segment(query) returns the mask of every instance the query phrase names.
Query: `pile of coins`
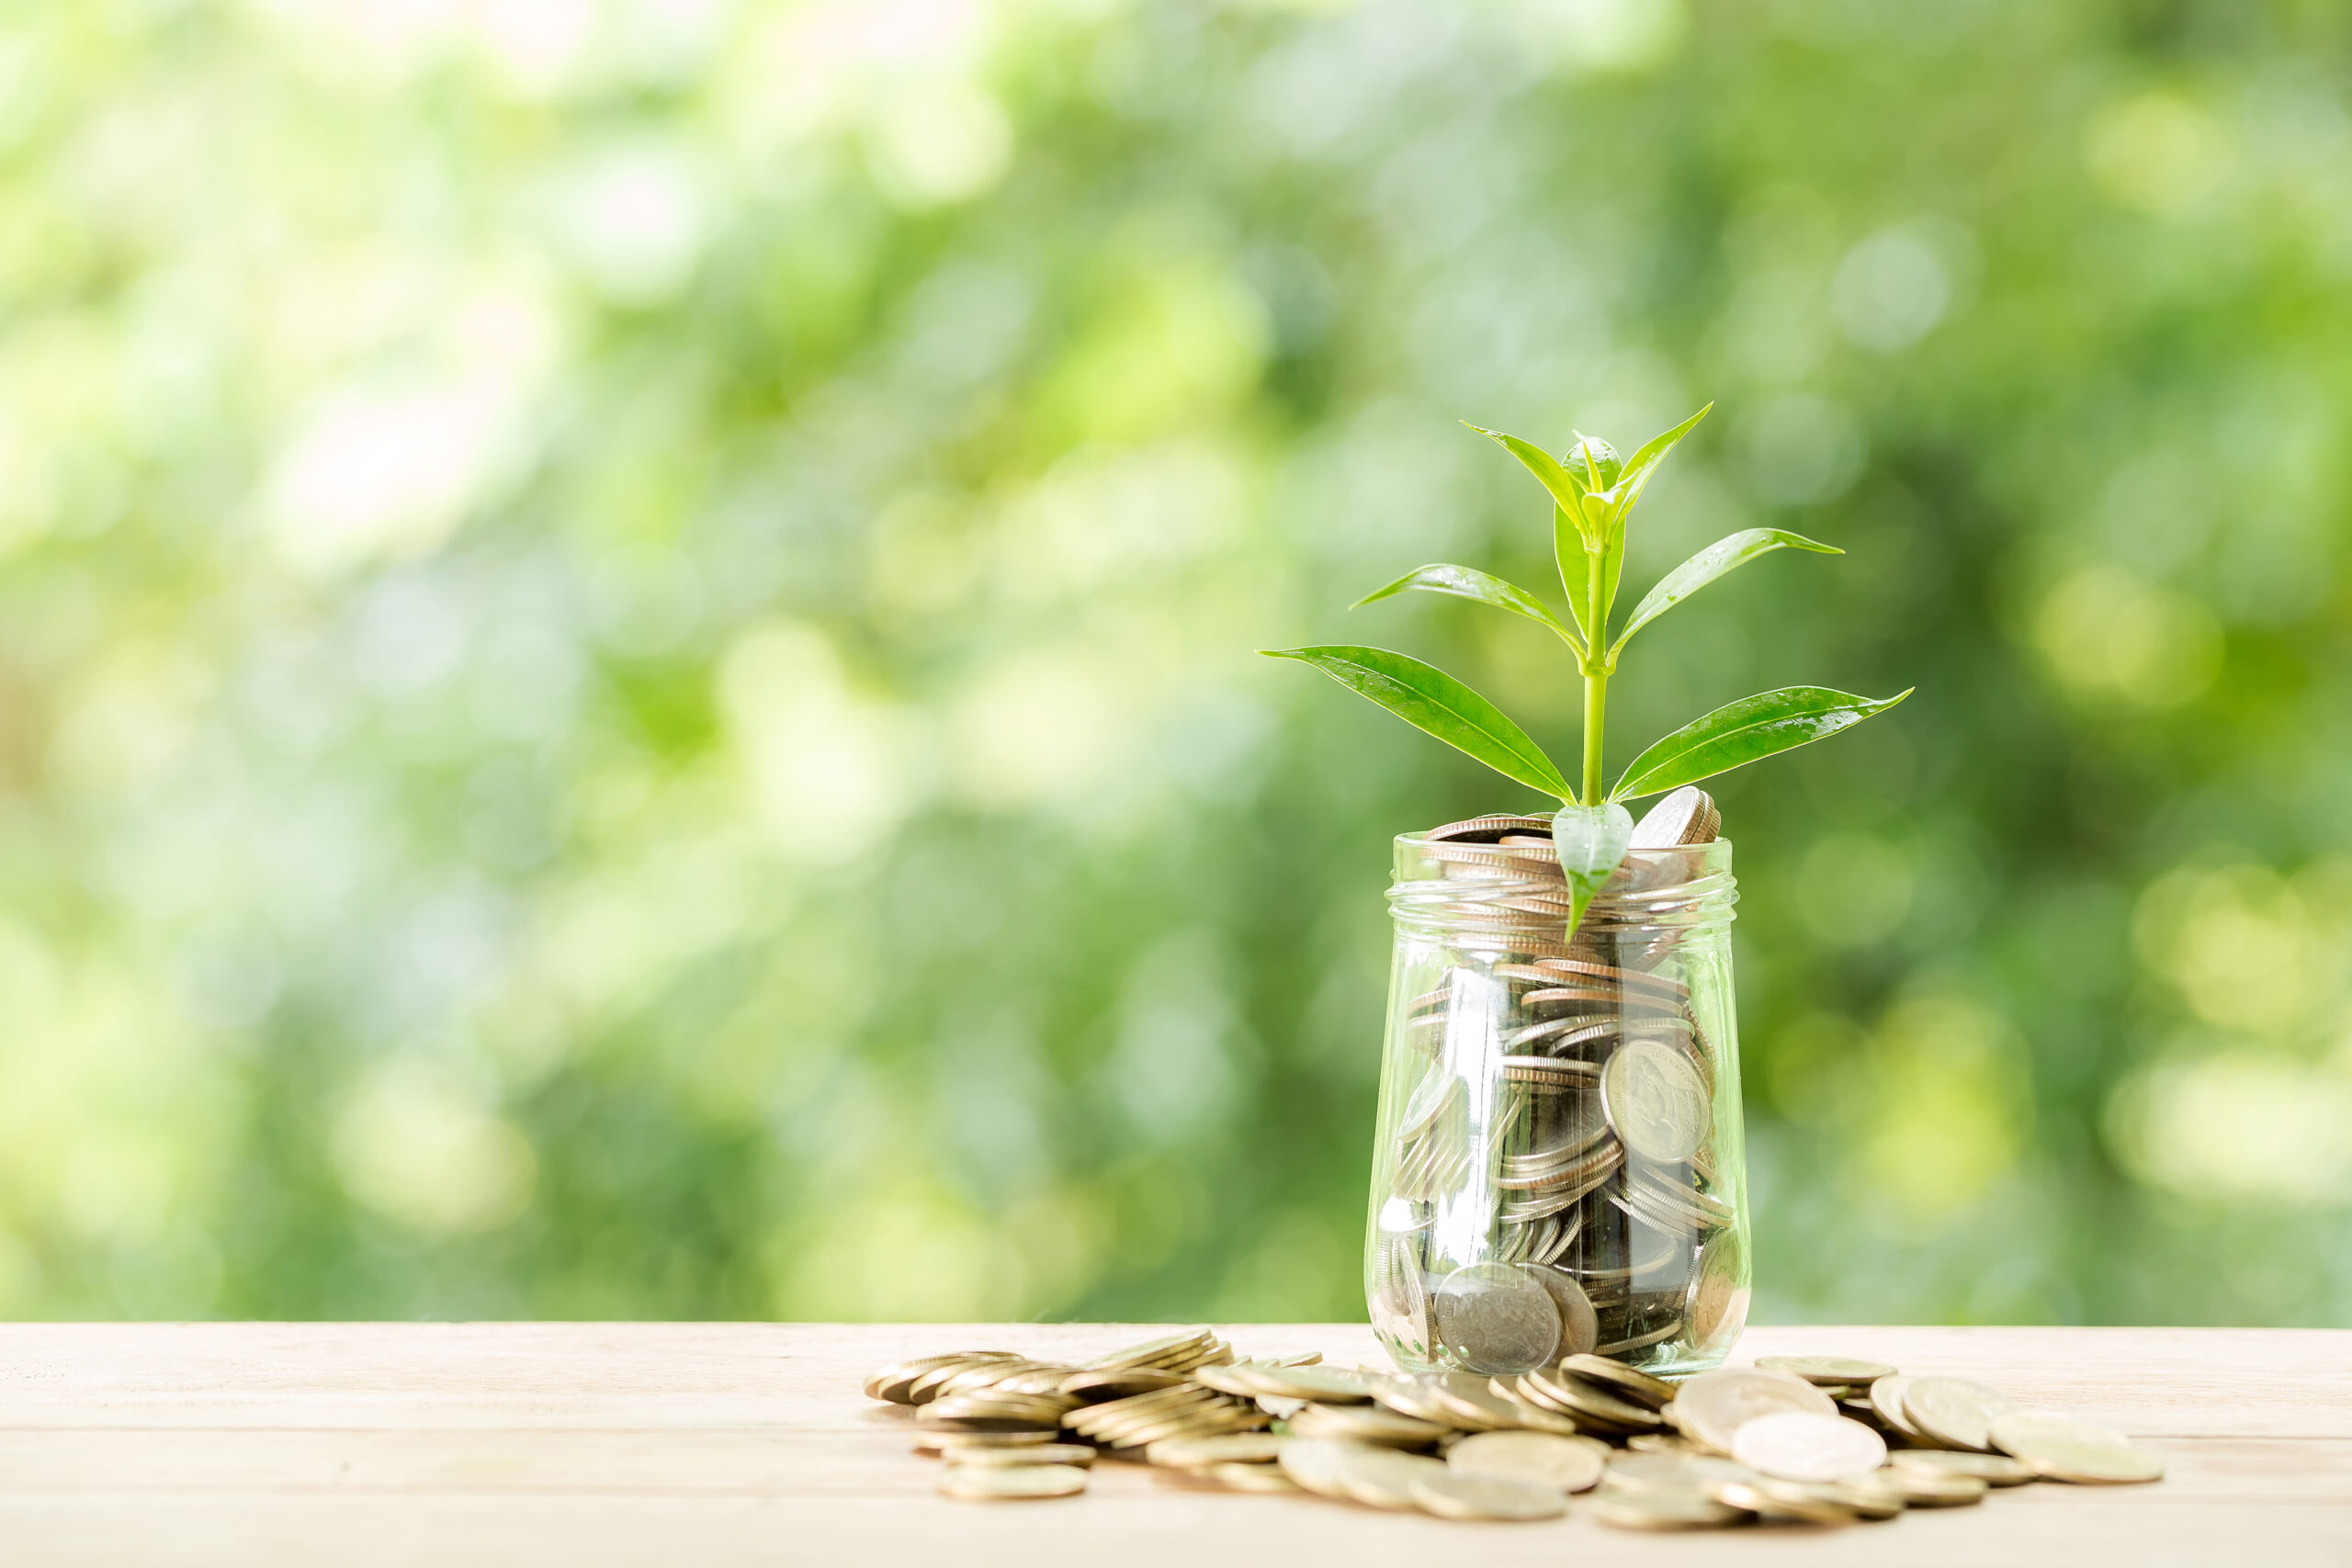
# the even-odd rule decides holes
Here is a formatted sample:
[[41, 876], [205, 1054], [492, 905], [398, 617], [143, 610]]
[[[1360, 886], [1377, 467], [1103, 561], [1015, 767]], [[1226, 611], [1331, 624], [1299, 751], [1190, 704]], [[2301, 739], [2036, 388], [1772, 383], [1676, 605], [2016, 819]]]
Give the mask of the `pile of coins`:
[[1728, 881], [1704, 875], [1703, 851], [1717, 839], [1722, 818], [1705, 793], [1689, 787], [1670, 794], [1636, 826], [1631, 857], [1567, 940], [1570, 902], [1545, 818], [1489, 815], [1421, 834], [1413, 851], [1443, 874], [1398, 885], [1398, 924], [1429, 934], [1406, 968], [1388, 1071], [1409, 1086], [1385, 1140], [1368, 1275], [1373, 1324], [1400, 1364], [1510, 1375], [1581, 1353], [1672, 1364], [1718, 1357], [1745, 1320], [1745, 1270], [1734, 1172], [1717, 1170], [1715, 1051], [1684, 949]]
[[1031, 1499], [1080, 1495], [1097, 1457], [1141, 1461], [1189, 1482], [1240, 1492], [1294, 1492], [1453, 1519], [1539, 1520], [1565, 1514], [1571, 1495], [1589, 1492], [1591, 1517], [1620, 1529], [1679, 1529], [1758, 1521], [1843, 1524], [1983, 1501], [1988, 1491], [2040, 1479], [2087, 1483], [2156, 1481], [2163, 1466], [2109, 1427], [2022, 1407], [1996, 1389], [1960, 1378], [1904, 1376], [1894, 1367], [1841, 1358], [1764, 1358], [1753, 1367], [1704, 1371], [1677, 1385], [1589, 1352], [1511, 1377], [1442, 1371], [1402, 1374], [1323, 1366], [1316, 1353], [1239, 1361], [1211, 1329], [1200, 1328], [1138, 1345], [1080, 1366], [986, 1349], [924, 1358], [879, 1369], [865, 1383], [869, 1396], [915, 1407], [916, 1449], [947, 1461], [938, 1490], [959, 1499]]

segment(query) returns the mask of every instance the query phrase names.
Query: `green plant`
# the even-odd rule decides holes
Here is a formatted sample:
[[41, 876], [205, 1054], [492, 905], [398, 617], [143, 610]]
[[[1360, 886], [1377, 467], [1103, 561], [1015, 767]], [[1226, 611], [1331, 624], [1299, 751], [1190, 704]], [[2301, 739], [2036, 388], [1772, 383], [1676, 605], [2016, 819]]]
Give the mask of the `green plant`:
[[1572, 786], [1546, 753], [1492, 703], [1432, 666], [1396, 651], [1346, 644], [1265, 651], [1269, 656], [1303, 660], [1518, 783], [1558, 798], [1553, 835], [1574, 897], [1571, 929], [1623, 855], [1634, 826], [1623, 801], [1681, 787], [1837, 732], [1903, 701], [1911, 690], [1878, 701], [1821, 687], [1792, 687], [1752, 695], [1717, 708], [1650, 745], [1603, 794], [1603, 728], [1609, 680], [1634, 634], [1702, 587], [1758, 556], [1786, 547], [1838, 555], [1837, 548], [1781, 529], [1750, 528], [1718, 540], [1673, 569], [1645, 594], [1612, 639], [1609, 632], [1622, 570], [1627, 517], [1666, 456], [1713, 408], [1710, 404], [1621, 462], [1613, 447], [1581, 434], [1564, 460], [1519, 437], [1471, 426], [1503, 446], [1542, 483], [1554, 502], [1554, 552], [1574, 624], [1566, 623], [1530, 592], [1475, 569], [1442, 563], [1421, 567], [1357, 601], [1357, 607], [1410, 590], [1471, 599], [1533, 620], [1555, 633], [1574, 652], [1584, 683], [1581, 787]]

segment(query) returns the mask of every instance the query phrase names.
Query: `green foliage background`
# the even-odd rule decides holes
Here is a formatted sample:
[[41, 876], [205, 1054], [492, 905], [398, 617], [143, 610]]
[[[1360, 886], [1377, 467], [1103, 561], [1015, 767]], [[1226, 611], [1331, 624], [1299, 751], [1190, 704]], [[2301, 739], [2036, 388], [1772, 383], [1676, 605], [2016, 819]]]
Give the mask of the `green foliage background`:
[[1850, 552], [1756, 564], [1645, 634], [1611, 693], [1611, 758], [1733, 695], [1803, 681], [1916, 698], [1852, 735], [1723, 782], [1745, 895], [1738, 937], [1763, 1318], [2352, 1323], [2352, 667], [2346, 630], [2352, 147], [2339, 9], [2233, 0], [1387, 0], [1321, 5], [915, 0], [322, 4], [96, 0], [11, 9], [0, 39], [0, 1303], [11, 1315], [1352, 1316], [1384, 980], [1387, 835], [1522, 799], [1499, 780], [1257, 647], [1366, 640], [1439, 660], [1573, 756], [1574, 672], [1539, 628], [1452, 603], [1340, 606], [1424, 559], [1459, 559], [1543, 583], [1549, 513], [1516, 466], [1454, 421], [1630, 444], [1719, 399], [1636, 515], [1626, 591], [1735, 527], [1787, 525]]

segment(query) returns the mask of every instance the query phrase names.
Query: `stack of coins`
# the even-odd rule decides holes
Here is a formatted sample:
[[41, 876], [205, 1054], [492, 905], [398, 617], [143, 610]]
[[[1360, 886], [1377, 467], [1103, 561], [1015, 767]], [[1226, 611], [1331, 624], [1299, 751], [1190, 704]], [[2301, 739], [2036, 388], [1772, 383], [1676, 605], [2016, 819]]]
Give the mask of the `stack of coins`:
[[1442, 879], [1414, 886], [1413, 917], [1446, 933], [1440, 956], [1411, 977], [1416, 993], [1400, 1000], [1408, 1089], [1384, 1150], [1386, 1200], [1377, 1208], [1368, 1280], [1374, 1325], [1400, 1361], [1494, 1374], [1521, 1372], [1576, 1353], [1669, 1362], [1719, 1349], [1745, 1317], [1744, 1272], [1736, 1201], [1717, 1181], [1714, 1053], [1679, 957], [1692, 913], [1718, 890], [1700, 877], [1700, 851], [1717, 838], [1721, 815], [1703, 793], [1689, 787], [1670, 795], [1636, 827], [1634, 844], [1651, 852], [1629, 861], [1566, 941], [1570, 901], [1544, 818], [1489, 815], [1422, 834], [1418, 850], [1444, 869]]
[[1299, 1492], [1446, 1518], [1532, 1521], [1560, 1517], [1581, 1492], [1600, 1521], [1631, 1529], [1679, 1529], [1758, 1521], [1838, 1525], [1983, 1501], [1988, 1491], [2041, 1479], [2096, 1484], [2157, 1480], [2163, 1466], [2116, 1431], [2069, 1416], [2025, 1409], [1996, 1389], [1955, 1376], [1906, 1377], [1889, 1365], [1844, 1358], [1769, 1358], [1754, 1366], [1700, 1373], [1678, 1385], [1589, 1352], [1510, 1377], [1453, 1371], [1398, 1373], [1324, 1366], [1316, 1353], [1239, 1361], [1210, 1328], [1197, 1328], [1077, 1366], [983, 1349], [894, 1363], [866, 1380], [868, 1395], [915, 1407], [916, 1449], [947, 1460], [938, 1489], [955, 1498], [1005, 1500], [1079, 1495], [1097, 1456], [1147, 1463], [1184, 1483], [1252, 1493]]

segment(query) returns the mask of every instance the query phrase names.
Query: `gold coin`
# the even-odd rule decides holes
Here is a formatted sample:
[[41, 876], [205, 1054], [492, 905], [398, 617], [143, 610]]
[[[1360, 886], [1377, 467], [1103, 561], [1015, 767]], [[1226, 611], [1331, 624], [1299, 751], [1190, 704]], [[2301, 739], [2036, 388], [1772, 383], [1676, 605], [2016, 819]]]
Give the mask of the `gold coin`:
[[1532, 1371], [1521, 1377], [1516, 1386], [1530, 1399], [1577, 1417], [1581, 1422], [1590, 1419], [1611, 1430], [1626, 1432], [1656, 1428], [1660, 1419], [1656, 1413], [1582, 1378], [1564, 1371]]
[[2138, 1483], [2160, 1480], [2165, 1472], [2160, 1460], [2134, 1447], [2123, 1434], [2098, 1424], [2056, 1414], [2012, 1410], [1996, 1417], [1988, 1432], [1993, 1443], [2043, 1478], [2078, 1483]]
[[1588, 1354], [1566, 1357], [1559, 1364], [1559, 1370], [1600, 1384], [1622, 1398], [1629, 1398], [1652, 1410], [1659, 1410], [1677, 1396], [1676, 1385], [1601, 1356]]
[[1677, 1490], [1613, 1493], [1605, 1491], [1597, 1494], [1589, 1506], [1592, 1516], [1603, 1523], [1620, 1529], [1641, 1530], [1675, 1530], [1711, 1528], [1736, 1523], [1744, 1517], [1741, 1510], [1718, 1502], [1702, 1493]]
[[1233, 1490], [1268, 1493], [1298, 1491], [1297, 1483], [1276, 1464], [1227, 1462], [1209, 1465], [1195, 1472]]
[[1883, 1424], [1892, 1430], [1917, 1442], [1925, 1443], [1931, 1441], [1912, 1421], [1903, 1404], [1904, 1393], [1917, 1378], [1905, 1375], [1896, 1375], [1874, 1380], [1869, 1390], [1870, 1403]]
[[1986, 1494], [1988, 1483], [1981, 1477], [1961, 1472], [1895, 1464], [1886, 1472], [1901, 1488], [1906, 1506], [1930, 1507], [1965, 1506], [1981, 1502]]
[[1442, 1461], [1369, 1445], [1347, 1445], [1340, 1458], [1339, 1483], [1348, 1496], [1367, 1506], [1396, 1511], [1409, 1510], [1416, 1506], [1412, 1491], [1417, 1478], [1448, 1473]]
[[1926, 1437], [1943, 1447], [1986, 1452], [1991, 1447], [1990, 1430], [1993, 1420], [2018, 1408], [2014, 1401], [1999, 1390], [1966, 1380], [1946, 1377], [1921, 1377], [1911, 1382], [1903, 1393], [1904, 1410], [1912, 1422]]
[[1373, 1396], [1362, 1373], [1319, 1365], [1286, 1368], [1262, 1365], [1250, 1368], [1256, 1393], [1306, 1399], [1324, 1404], [1368, 1404]]
[[1288, 1418], [1292, 1431], [1303, 1438], [1320, 1438], [1399, 1448], [1423, 1448], [1447, 1433], [1446, 1426], [1383, 1410], [1359, 1406], [1333, 1406], [1308, 1404]]
[[1831, 1387], [1838, 1385], [1871, 1382], [1879, 1379], [1899, 1375], [1896, 1368], [1871, 1361], [1836, 1357], [1814, 1356], [1758, 1357], [1754, 1364], [1759, 1368], [1786, 1371], [1817, 1386]]
[[1752, 1513], [1764, 1519], [1832, 1525], [1849, 1523], [1858, 1517], [1858, 1510], [1828, 1486], [1759, 1477], [1750, 1481], [1721, 1483], [1710, 1493], [1719, 1502]]
[[1758, 1416], [1742, 1423], [1733, 1435], [1732, 1457], [1762, 1474], [1785, 1481], [1824, 1483], [1873, 1472], [1886, 1462], [1887, 1448], [1877, 1431], [1843, 1416], [1785, 1411]]
[[978, 1360], [997, 1359], [1017, 1359], [1013, 1352], [977, 1351], [919, 1358], [885, 1366], [868, 1376], [864, 1386], [866, 1396], [901, 1404], [910, 1403], [909, 1393], [914, 1382], [927, 1373]]
[[1906, 1507], [1906, 1491], [1901, 1480], [1891, 1470], [1883, 1469], [1863, 1473], [1846, 1476], [1826, 1484], [1840, 1499], [1865, 1519], [1888, 1519], [1899, 1516]]
[[1444, 1456], [1449, 1468], [1460, 1474], [1545, 1486], [1563, 1494], [1587, 1491], [1599, 1483], [1607, 1465], [1608, 1448], [1596, 1440], [1527, 1431], [1494, 1431], [1472, 1434], [1451, 1446]]
[[1261, 1464], [1276, 1461], [1283, 1439], [1267, 1433], [1245, 1433], [1221, 1436], [1167, 1438], [1150, 1444], [1146, 1450], [1147, 1461], [1155, 1465], [1183, 1469], [1195, 1469], [1226, 1462]]
[[1349, 1495], [1339, 1479], [1347, 1451], [1359, 1445], [1339, 1440], [1297, 1437], [1283, 1441], [1276, 1462], [1286, 1477], [1300, 1488], [1325, 1496], [1347, 1500]]
[[1180, 1360], [1212, 1343], [1216, 1337], [1210, 1328], [1202, 1327], [1137, 1344], [1096, 1359], [1085, 1364], [1088, 1371], [1163, 1366], [1170, 1362]]
[[1835, 1417], [1835, 1403], [1815, 1387], [1787, 1373], [1749, 1369], [1719, 1369], [1696, 1375], [1681, 1385], [1672, 1401], [1677, 1422], [1684, 1435], [1721, 1453], [1731, 1453], [1735, 1432], [1747, 1422], [1766, 1415], [1792, 1412]]
[[1981, 1479], [1990, 1486], [2006, 1487], [2031, 1481], [2032, 1472], [2018, 1461], [2005, 1454], [1986, 1454], [1948, 1450], [1894, 1450], [1889, 1454], [1892, 1467]]
[[1425, 1512], [1446, 1518], [1493, 1521], [1529, 1521], [1557, 1517], [1566, 1510], [1566, 1497], [1559, 1489], [1517, 1480], [1462, 1473], [1447, 1470], [1414, 1474], [1409, 1483], [1410, 1500]]
[[970, 1500], [1017, 1500], [1075, 1495], [1087, 1489], [1087, 1471], [1068, 1464], [999, 1468], [949, 1464], [942, 1473], [936, 1489], [945, 1495]]
[[1616, 1491], [1680, 1491], [1702, 1493], [1720, 1483], [1758, 1479], [1755, 1472], [1733, 1461], [1705, 1454], [1657, 1454], [1626, 1453], [1611, 1456], [1603, 1478], [1604, 1488]]
[[916, 1452], [951, 1455], [969, 1449], [1030, 1447], [1057, 1443], [1060, 1437], [1060, 1429], [1040, 1429], [967, 1432], [918, 1429], [913, 1446]]
[[1018, 1447], [961, 1449], [945, 1456], [952, 1466], [1007, 1467], [1044, 1464], [1066, 1464], [1084, 1468], [1091, 1466], [1097, 1454], [1091, 1447], [1071, 1444], [1046, 1444]]
[[1057, 1392], [1100, 1400], [1121, 1398], [1183, 1384], [1188, 1375], [1154, 1369], [1126, 1368], [1119, 1369], [1083, 1370], [1068, 1374], [1056, 1383]]

